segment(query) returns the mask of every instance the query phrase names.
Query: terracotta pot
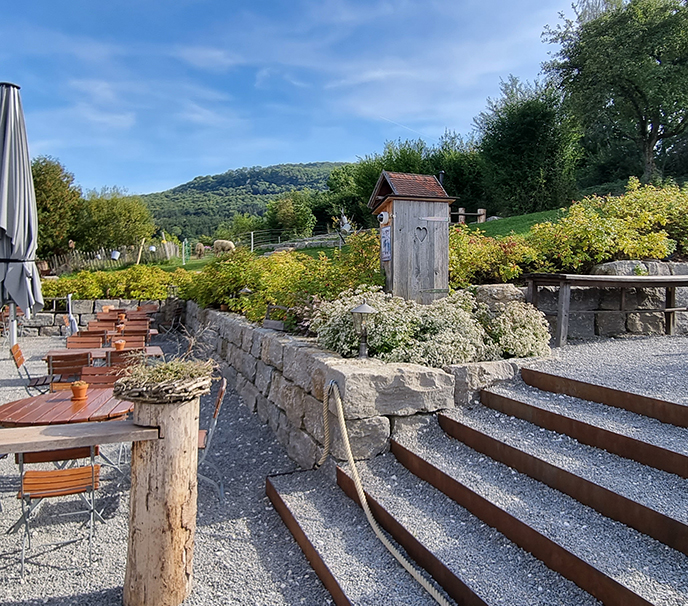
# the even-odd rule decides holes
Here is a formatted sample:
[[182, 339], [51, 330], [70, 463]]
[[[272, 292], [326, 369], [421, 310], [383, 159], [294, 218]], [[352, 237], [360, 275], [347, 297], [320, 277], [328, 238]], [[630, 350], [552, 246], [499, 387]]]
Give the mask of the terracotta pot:
[[124, 313], [119, 313], [118, 316], [118, 320], [123, 323], [126, 318], [126, 314]]
[[72, 399], [74, 401], [81, 401], [86, 399], [87, 390], [88, 388], [88, 384], [82, 385], [76, 385], [72, 384], [71, 389], [73, 394]]
[[220, 307], [220, 311], [226, 312], [227, 310], [228, 312], [228, 305], [226, 304], [221, 304]]
[[125, 340], [117, 340], [113, 342], [113, 345], [116, 351], [120, 351], [124, 349], [126, 342]]

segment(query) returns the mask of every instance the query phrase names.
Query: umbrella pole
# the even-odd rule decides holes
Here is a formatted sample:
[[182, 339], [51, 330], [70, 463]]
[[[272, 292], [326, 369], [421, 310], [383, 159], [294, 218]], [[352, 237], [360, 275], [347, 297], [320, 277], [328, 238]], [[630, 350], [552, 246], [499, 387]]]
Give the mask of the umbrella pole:
[[10, 317], [9, 318], [9, 341], [10, 347], [16, 345], [18, 340], [17, 333], [17, 305], [13, 302], [9, 304]]

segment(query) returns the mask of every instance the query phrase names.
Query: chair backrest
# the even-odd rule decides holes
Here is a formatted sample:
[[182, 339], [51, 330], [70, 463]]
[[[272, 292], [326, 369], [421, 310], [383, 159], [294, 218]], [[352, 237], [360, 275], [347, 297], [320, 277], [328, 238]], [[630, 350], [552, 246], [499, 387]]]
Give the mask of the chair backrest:
[[123, 322], [124, 329], [130, 328], [147, 329], [150, 327], [150, 320], [146, 319], [142, 320], [137, 319], [135, 320], [128, 320], [128, 319]]
[[91, 352], [74, 352], [76, 353], [54, 355], [48, 356], [48, 362], [49, 374], [62, 374], [63, 378], [79, 375], [82, 367], [91, 365]]
[[98, 312], [96, 315], [96, 321], [100, 321], [117, 322], [118, 317], [117, 313], [113, 312]]
[[66, 343], [67, 349], [87, 349], [99, 348], [103, 346], [104, 336], [101, 335], [85, 336], [74, 335], [74, 336], [67, 337]]
[[118, 374], [119, 368], [106, 366], [88, 366], [82, 368], [80, 378], [88, 383], [91, 388], [102, 388], [111, 387], [118, 378], [120, 378]]
[[[23, 462], [27, 464], [53, 462], [68, 461], [84, 458], [89, 458], [91, 455], [91, 446], [80, 447], [65, 449], [60, 449], [48, 451], [32, 452], [27, 452], [23, 453]], [[94, 446], [94, 456], [99, 455], [99, 446]], [[20, 459], [20, 455], [15, 453], [15, 463], [19, 463]]]
[[138, 329], [124, 329], [121, 333], [121, 335], [124, 339], [126, 341], [131, 338], [142, 338], [145, 340], [145, 344], [148, 344], [149, 340], [149, 331], [146, 329], [142, 330]]
[[227, 386], [227, 379], [223, 377], [220, 386], [220, 388], [217, 395], [215, 408], [212, 420], [208, 432], [207, 438], [205, 444], [205, 450], [208, 451], [217, 425], [219, 415], [224, 398]]
[[107, 351], [107, 366], [112, 366], [125, 367], [137, 363], [144, 350], [143, 348], [132, 348], [119, 351]]
[[113, 341], [124, 340], [126, 344], [125, 345], [126, 348], [144, 348], [147, 343], [147, 338], [143, 335], [122, 335], [118, 337], [113, 337]]
[[159, 305], [157, 304], [145, 304], [137, 306], [137, 311], [144, 312], [148, 314], [157, 313], [159, 310]]
[[103, 330], [110, 331], [115, 330], [116, 325], [116, 321], [102, 321], [98, 320], [96, 321], [92, 321], [88, 322], [88, 330]]
[[22, 367], [25, 361], [24, 357], [21, 351], [19, 344], [14, 344], [10, 349], [11, 354], [18, 370]]

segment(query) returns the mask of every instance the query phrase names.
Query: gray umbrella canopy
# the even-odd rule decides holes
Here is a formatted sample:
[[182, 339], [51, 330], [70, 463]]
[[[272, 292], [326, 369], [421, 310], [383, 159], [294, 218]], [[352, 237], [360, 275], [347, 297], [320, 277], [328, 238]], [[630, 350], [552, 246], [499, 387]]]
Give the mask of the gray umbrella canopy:
[[14, 303], [28, 315], [40, 311], [43, 306], [40, 278], [35, 262], [38, 228], [36, 204], [26, 132], [18, 85], [0, 83], [0, 284], [0, 304]]

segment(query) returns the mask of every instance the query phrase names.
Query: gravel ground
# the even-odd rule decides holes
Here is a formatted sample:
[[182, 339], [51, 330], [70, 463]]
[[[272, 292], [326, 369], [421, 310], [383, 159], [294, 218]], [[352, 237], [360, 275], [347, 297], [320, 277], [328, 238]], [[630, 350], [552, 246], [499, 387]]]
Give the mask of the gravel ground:
[[612, 339], [599, 339], [571, 344], [553, 350], [553, 357], [548, 360], [534, 362], [530, 367], [572, 378], [682, 404], [688, 405], [688, 374], [687, 369], [688, 337], [678, 336], [639, 337]]
[[409, 432], [399, 436], [400, 443], [421, 456], [438, 468], [583, 560], [592, 564], [606, 574], [653, 604], [669, 606], [684, 606], [688, 601], [688, 556], [671, 549], [663, 544], [602, 515], [567, 496], [482, 455], [459, 442], [447, 437], [434, 419], [415, 434]]
[[[285, 526], [264, 495], [266, 475], [293, 471], [297, 468], [270, 432], [240, 401], [235, 393], [227, 392], [212, 450], [225, 478], [227, 500], [224, 507], [220, 505], [216, 495], [206, 483], [199, 484], [198, 517], [194, 563], [194, 590], [184, 604], [188, 606], [241, 604], [254, 605], [332, 604], [331, 597], [323, 587]], [[71, 497], [46, 501], [37, 514], [33, 526], [34, 545], [24, 581], [19, 577], [19, 552], [22, 534], [0, 534], [0, 603], [7, 606], [68, 605], [120, 606], [126, 557], [128, 514], [128, 469], [123, 477], [113, 469], [105, 469], [96, 502], [104, 509], [105, 524], [97, 524], [94, 551], [96, 561], [88, 567], [87, 540], [52, 551], [39, 545], [86, 534], [80, 527], [81, 518], [57, 517], [59, 513], [77, 508], [78, 502]], [[0, 517], [5, 528], [9, 526], [21, 515], [16, 493], [18, 486], [17, 468], [12, 457], [0, 460], [0, 501], [3, 507]], [[46, 368], [40, 359], [49, 348], [63, 346], [64, 338], [27, 338], [20, 341], [32, 375], [45, 374]], [[0, 401], [9, 401], [26, 396], [13, 363], [6, 355], [0, 361]], [[201, 405], [201, 426], [206, 427], [213, 411], [213, 395], [203, 397]], [[167, 353], [177, 350], [174, 343], [160, 341]], [[106, 452], [115, 456], [117, 448], [109, 445]]]
[[365, 489], [398, 521], [474, 592], [489, 605], [529, 606], [562, 605], [588, 606], [600, 603], [571, 582], [549, 569], [545, 565], [430, 485], [421, 481], [404, 467], [389, 453], [359, 464], [359, 470]]
[[319, 470], [274, 477], [271, 481], [295, 517], [311, 543], [316, 548], [348, 598], [354, 606], [378, 606], [384, 604], [402, 604], [406, 606], [430, 606], [437, 603], [397, 562], [378, 539], [367, 521], [363, 510], [339, 489], [328, 465]]
[[[581, 443], [571, 437], [541, 428], [526, 421], [509, 416], [481, 405], [476, 405], [469, 408], [459, 408], [445, 414], [466, 425], [549, 463], [679, 521], [688, 524], [688, 480], [671, 473], [665, 472]], [[504, 387], [500, 386], [499, 393], [508, 392]]]

